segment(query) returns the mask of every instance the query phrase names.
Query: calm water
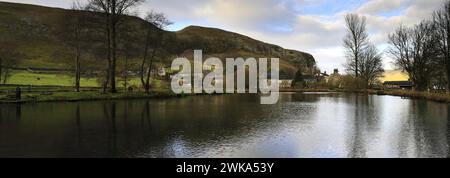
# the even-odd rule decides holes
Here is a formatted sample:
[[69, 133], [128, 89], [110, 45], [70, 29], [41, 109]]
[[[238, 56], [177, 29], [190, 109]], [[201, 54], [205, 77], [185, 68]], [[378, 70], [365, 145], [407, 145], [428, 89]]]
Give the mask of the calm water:
[[330, 93], [311, 93], [305, 94], [283, 93], [279, 105], [260, 105], [258, 96], [244, 95], [204, 96], [162, 100], [105, 101], [70, 103], [46, 103], [15, 105], [0, 105], [0, 157], [273, 157], [277, 158], [292, 157], [448, 157], [450, 153], [449, 145], [450, 141], [450, 105], [428, 101], [404, 99], [399, 97]]

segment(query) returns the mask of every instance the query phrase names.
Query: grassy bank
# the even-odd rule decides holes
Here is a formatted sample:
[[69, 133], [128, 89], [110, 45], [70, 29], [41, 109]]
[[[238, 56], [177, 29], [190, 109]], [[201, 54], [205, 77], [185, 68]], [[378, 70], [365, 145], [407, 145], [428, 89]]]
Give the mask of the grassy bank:
[[413, 98], [418, 99], [425, 99], [440, 102], [450, 103], [450, 94], [446, 93], [423, 92], [408, 90], [367, 90], [366, 92], [370, 94], [385, 95], [396, 96]]
[[341, 92], [337, 90], [323, 89], [304, 89], [288, 88], [280, 88], [280, 92]]
[[[131, 92], [107, 93], [103, 93], [96, 90], [88, 90], [80, 92], [64, 91], [62, 88], [57, 90], [53, 90], [49, 93], [48, 90], [41, 91], [37, 90], [30, 92], [23, 91], [21, 100], [14, 100], [14, 93], [0, 93], [0, 103], [16, 103], [39, 102], [64, 101], [70, 102], [73, 101], [108, 100], [125, 99], [138, 99], [161, 98], [181, 97], [186, 95], [179, 95], [175, 94], [169, 89], [155, 89], [148, 93], [140, 91]], [[341, 90], [319, 89], [280, 89], [281, 92], [334, 92], [355, 93], [359, 93], [377, 95], [386, 95], [404, 97], [419, 99], [423, 99], [440, 102], [450, 103], [450, 94], [444, 93], [422, 92], [407, 90]]]
[[5, 94], [0, 95], [0, 103], [16, 103], [39, 102], [62, 101], [72, 102], [70, 101], [79, 101], [102, 100], [130, 99], [162, 98], [179, 97], [183, 95], [175, 95], [172, 91], [168, 90], [154, 90], [149, 93], [141, 92], [131, 92], [113, 93], [115, 94], [107, 93], [103, 93], [96, 91], [71, 92], [63, 92], [41, 93], [22, 93], [22, 99], [18, 100], [12, 99]]

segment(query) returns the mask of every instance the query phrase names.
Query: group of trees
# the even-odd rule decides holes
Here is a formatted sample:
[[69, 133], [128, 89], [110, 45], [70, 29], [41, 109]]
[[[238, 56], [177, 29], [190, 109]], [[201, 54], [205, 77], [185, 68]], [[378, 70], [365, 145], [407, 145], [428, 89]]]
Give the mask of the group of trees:
[[[141, 84], [147, 93], [150, 89], [150, 79], [154, 59], [157, 55], [158, 49], [162, 46], [164, 37], [163, 29], [171, 23], [164, 14], [150, 11], [144, 19], [146, 22], [143, 28], [146, 29], [146, 37], [144, 40], [140, 39], [142, 35], [138, 29], [143, 29], [139, 24], [126, 22], [126, 18], [132, 18], [137, 15], [131, 13], [133, 8], [144, 2], [144, 0], [87, 0], [85, 4], [75, 3], [72, 8], [72, 12], [68, 14], [67, 21], [61, 24], [59, 39], [70, 49], [69, 58], [73, 58], [75, 82], [76, 91], [80, 91], [80, 84], [82, 65], [82, 59], [85, 54], [95, 54], [94, 58], [101, 58], [106, 59], [106, 66], [98, 81], [100, 82], [104, 92], [108, 91], [112, 93], [117, 92], [116, 80], [120, 76], [124, 82], [124, 87], [127, 88], [129, 79], [128, 72], [130, 68], [129, 58], [138, 58], [142, 59], [140, 70], [140, 74]], [[123, 60], [124, 65], [122, 71], [118, 71], [118, 60]]]
[[389, 35], [389, 41], [390, 47], [388, 51], [395, 61], [395, 63], [399, 68], [408, 73], [410, 79], [413, 84], [415, 89], [421, 91], [429, 89], [446, 89], [448, 92], [450, 88], [450, 12], [450, 1], [447, 1], [442, 9], [434, 11], [431, 19], [424, 20], [418, 24], [410, 27], [401, 24], [393, 33]]
[[[103, 88], [106, 89], [109, 85], [110, 92], [114, 93], [117, 92], [116, 85], [117, 54], [118, 50], [117, 43], [118, 45], [118, 30], [120, 23], [122, 17], [129, 12], [130, 9], [140, 4], [143, 0], [88, 0], [88, 2], [84, 9], [87, 10], [101, 13], [104, 18], [105, 37], [106, 45], [106, 53], [107, 65], [106, 80], [104, 81]], [[75, 56], [79, 56], [76, 53]]]
[[[401, 24], [394, 32], [389, 35], [389, 47], [387, 52], [393, 59], [396, 66], [408, 74], [410, 80], [413, 84], [414, 90], [423, 91], [431, 89], [445, 89], [449, 92], [450, 86], [450, 1], [446, 1], [443, 7], [430, 14], [431, 18], [423, 20], [418, 24], [410, 26]], [[347, 70], [354, 78], [356, 82], [361, 81], [365, 87], [370, 87], [383, 74], [382, 59], [381, 55], [373, 44], [370, 43], [365, 17], [354, 14], [348, 14], [345, 18], [347, 30], [347, 35], [344, 40], [344, 46], [346, 50], [348, 59]]]
[[348, 73], [354, 77], [356, 83], [360, 84], [362, 88], [368, 88], [372, 86], [377, 82], [378, 78], [382, 76], [384, 72], [382, 61], [382, 55], [372, 43], [370, 43], [369, 38], [367, 27], [366, 18], [362, 16], [355, 14], [347, 14], [345, 18], [346, 25], [347, 29], [347, 34], [344, 39], [344, 47], [346, 50], [346, 56], [348, 60], [346, 67]]
[[[152, 33], [151, 28], [147, 29], [146, 35], [144, 52], [144, 56], [141, 64], [140, 71], [140, 81], [146, 92], [149, 92], [150, 88], [150, 81], [151, 71], [153, 64], [154, 59], [157, 54], [157, 49], [162, 46], [162, 44], [164, 41], [164, 34], [162, 30], [167, 26], [173, 24], [168, 19], [163, 13], [157, 13], [152, 11], [147, 14], [144, 20], [153, 26], [158, 27], [156, 33]], [[149, 50], [151, 50], [150, 56], [149, 54]]]

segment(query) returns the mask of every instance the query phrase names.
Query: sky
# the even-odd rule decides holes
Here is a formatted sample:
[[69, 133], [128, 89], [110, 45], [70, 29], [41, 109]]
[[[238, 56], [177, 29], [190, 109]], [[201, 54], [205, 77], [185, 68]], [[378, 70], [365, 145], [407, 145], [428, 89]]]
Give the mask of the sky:
[[[152, 10], [165, 13], [174, 24], [167, 28], [174, 32], [190, 25], [195, 25], [218, 28], [239, 33], [269, 43], [275, 44], [285, 48], [308, 52], [314, 56], [320, 69], [329, 72], [336, 68], [343, 72], [346, 61], [342, 42], [346, 32], [344, 18], [346, 13], [356, 13], [366, 16], [369, 30], [370, 41], [376, 45], [381, 52], [385, 51], [388, 46], [388, 35], [394, 31], [400, 24], [413, 25], [424, 19], [430, 18], [432, 12], [442, 6], [445, 0], [147, 0], [134, 11], [142, 16], [148, 11]], [[73, 0], [1, 0], [3, 1], [34, 4], [55, 7], [69, 8], [72, 4]], [[384, 54], [384, 67], [388, 70], [395, 69], [389, 56]]]

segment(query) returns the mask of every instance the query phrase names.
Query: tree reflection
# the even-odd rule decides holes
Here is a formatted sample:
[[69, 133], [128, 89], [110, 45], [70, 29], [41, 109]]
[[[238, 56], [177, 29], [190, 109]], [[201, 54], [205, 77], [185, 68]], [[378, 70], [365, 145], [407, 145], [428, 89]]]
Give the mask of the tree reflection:
[[78, 146], [81, 146], [82, 140], [82, 134], [81, 117], [80, 104], [78, 103], [77, 102], [75, 114], [76, 122], [77, 138], [77, 142]]
[[108, 150], [108, 155], [115, 156], [116, 156], [117, 152], [117, 134], [116, 115], [116, 102], [112, 102], [109, 108], [111, 109], [109, 111], [108, 108], [108, 104], [106, 101], [103, 105], [103, 109], [104, 115], [106, 119], [108, 122], [109, 127], [108, 128], [107, 144]]
[[353, 127], [351, 135], [351, 139], [350, 144], [351, 144], [348, 157], [355, 158], [362, 158], [367, 156], [366, 153], [367, 151], [365, 145], [366, 142], [364, 136], [364, 131], [367, 120], [367, 114], [368, 116], [367, 110], [363, 109], [368, 105], [368, 96], [366, 95], [360, 96], [362, 95], [355, 95], [352, 97], [354, 101], [353, 102], [355, 107], [353, 109], [353, 117], [352, 119]]
[[20, 120], [22, 116], [22, 105], [20, 104], [16, 104], [15, 111], [16, 111], [15, 114], [17, 120]]
[[3, 112], [3, 108], [0, 104], [0, 126], [1, 126], [3, 122], [3, 116], [4, 118], [3, 114], [4, 116]]
[[146, 101], [145, 101], [141, 114], [141, 119], [143, 124], [147, 123], [146, 124], [149, 131], [151, 130], [151, 124], [150, 109], [150, 105], [148, 100]]

